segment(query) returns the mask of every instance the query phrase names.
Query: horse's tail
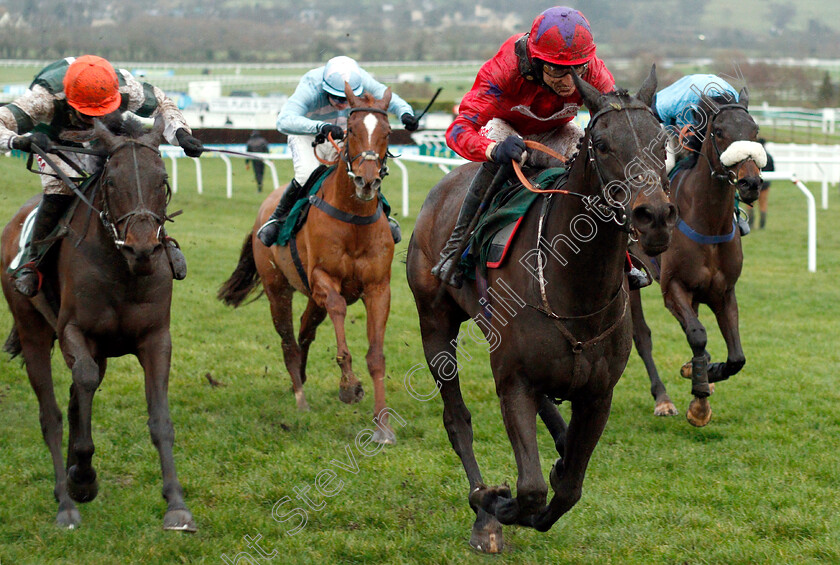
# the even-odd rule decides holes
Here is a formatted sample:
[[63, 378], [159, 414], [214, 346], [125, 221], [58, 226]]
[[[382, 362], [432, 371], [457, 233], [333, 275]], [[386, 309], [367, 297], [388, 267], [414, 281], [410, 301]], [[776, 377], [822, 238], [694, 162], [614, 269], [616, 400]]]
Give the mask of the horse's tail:
[[223, 283], [218, 292], [217, 298], [226, 304], [235, 308], [241, 305], [244, 301], [256, 288], [261, 280], [256, 267], [252, 246], [253, 230], [245, 239], [237, 267], [227, 281]]
[[16, 324], [15, 326], [14, 324], [3, 347], [3, 351], [10, 354], [12, 359], [22, 353], [22, 347]]

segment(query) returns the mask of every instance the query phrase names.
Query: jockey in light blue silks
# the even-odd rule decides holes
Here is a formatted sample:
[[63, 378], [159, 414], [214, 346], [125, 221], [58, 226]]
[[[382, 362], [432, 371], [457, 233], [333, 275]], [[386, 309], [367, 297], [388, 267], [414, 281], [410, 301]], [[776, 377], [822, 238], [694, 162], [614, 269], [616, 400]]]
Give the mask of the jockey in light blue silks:
[[[669, 173], [675, 164], [675, 154], [679, 151], [681, 138], [686, 142], [686, 147], [696, 155], [699, 151], [710, 119], [717, 111], [721, 100], [726, 104], [733, 104], [739, 102], [739, 94], [727, 81], [715, 75], [709, 74], [692, 74], [681, 78], [655, 95], [652, 105], [654, 113], [669, 133], [666, 168]], [[747, 158], [752, 158], [760, 168], [766, 165], [766, 153], [760, 143], [742, 140], [733, 142], [720, 156], [721, 163], [725, 166], [730, 166]], [[749, 227], [745, 215], [743, 218], [736, 205], [736, 214], [742, 235], [749, 233]], [[711, 106], [702, 102], [702, 96], [718, 99]]]
[[[323, 66], [307, 72], [301, 79], [295, 91], [282, 108], [277, 118], [277, 129], [288, 136], [288, 145], [292, 155], [295, 176], [283, 194], [275, 211], [258, 232], [258, 238], [267, 246], [274, 245], [283, 222], [296, 201], [304, 196], [303, 188], [319, 164], [316, 154], [325, 161], [335, 161], [338, 157], [334, 148], [327, 140], [329, 134], [336, 143], [342, 141], [350, 108], [344, 93], [345, 81], [357, 97], [366, 91], [379, 100], [383, 97], [387, 87], [377, 81], [351, 58], [340, 55], [331, 59]], [[400, 118], [406, 130], [415, 131], [419, 125], [411, 106], [396, 94], [392, 93], [388, 110]], [[396, 240], [398, 228], [395, 220], [389, 217]]]

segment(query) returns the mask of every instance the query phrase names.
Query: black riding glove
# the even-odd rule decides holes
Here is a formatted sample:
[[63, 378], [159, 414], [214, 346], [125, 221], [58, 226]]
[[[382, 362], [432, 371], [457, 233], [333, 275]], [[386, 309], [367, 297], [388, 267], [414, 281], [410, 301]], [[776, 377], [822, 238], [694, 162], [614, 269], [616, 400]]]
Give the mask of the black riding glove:
[[413, 132], [417, 130], [419, 126], [419, 122], [417, 118], [411, 114], [407, 112], [401, 116], [401, 121], [406, 131]]
[[52, 145], [52, 143], [47, 135], [42, 132], [33, 132], [27, 135], [13, 137], [10, 142], [10, 148], [32, 153], [32, 146], [34, 145], [48, 153]]
[[526, 150], [526, 146], [522, 138], [515, 135], [511, 135], [495, 146], [491, 153], [491, 157], [492, 161], [502, 164], [510, 164], [512, 160], [521, 163], [523, 155]]
[[315, 145], [320, 144], [325, 142], [330, 134], [331, 134], [333, 140], [338, 141], [344, 138], [344, 130], [339, 126], [333, 124], [325, 123], [319, 127], [319, 130], [315, 138]]
[[204, 150], [203, 144], [198, 139], [194, 137], [184, 128], [179, 128], [176, 132], [176, 137], [180, 146], [188, 157], [200, 157]]

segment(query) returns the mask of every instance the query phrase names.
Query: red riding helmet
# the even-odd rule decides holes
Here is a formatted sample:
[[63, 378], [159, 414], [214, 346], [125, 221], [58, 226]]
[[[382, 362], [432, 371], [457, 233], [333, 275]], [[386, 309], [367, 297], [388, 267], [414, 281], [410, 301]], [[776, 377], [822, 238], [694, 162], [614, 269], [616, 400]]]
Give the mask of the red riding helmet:
[[580, 65], [589, 61], [594, 57], [596, 49], [589, 22], [581, 12], [572, 8], [561, 6], [546, 9], [534, 21], [527, 42], [527, 49], [532, 59], [538, 59], [552, 64], [569, 66]]
[[112, 65], [106, 60], [100, 57], [91, 55], [84, 55], [74, 60], [67, 69], [63, 82], [64, 90], [68, 104], [81, 113], [87, 116], [102, 116], [113, 112], [120, 106], [121, 100], [117, 75]]

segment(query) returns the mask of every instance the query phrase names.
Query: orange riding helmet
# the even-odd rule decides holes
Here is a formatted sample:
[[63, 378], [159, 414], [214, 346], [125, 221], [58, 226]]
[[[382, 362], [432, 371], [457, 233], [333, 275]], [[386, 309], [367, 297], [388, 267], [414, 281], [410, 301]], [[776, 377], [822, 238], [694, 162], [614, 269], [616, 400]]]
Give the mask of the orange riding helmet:
[[532, 59], [538, 59], [555, 65], [576, 66], [587, 62], [595, 56], [596, 47], [588, 21], [582, 13], [572, 8], [561, 6], [546, 9], [533, 22], [527, 42], [528, 53]]
[[75, 59], [67, 69], [63, 82], [65, 95], [69, 105], [86, 116], [103, 116], [116, 110], [120, 107], [121, 99], [117, 74], [110, 62], [100, 57], [91, 55], [85, 55]]

